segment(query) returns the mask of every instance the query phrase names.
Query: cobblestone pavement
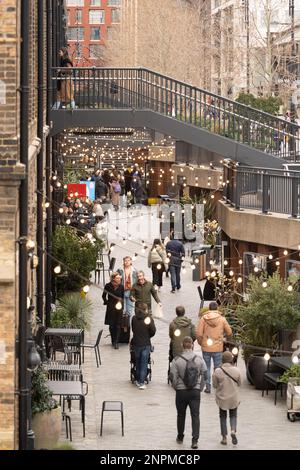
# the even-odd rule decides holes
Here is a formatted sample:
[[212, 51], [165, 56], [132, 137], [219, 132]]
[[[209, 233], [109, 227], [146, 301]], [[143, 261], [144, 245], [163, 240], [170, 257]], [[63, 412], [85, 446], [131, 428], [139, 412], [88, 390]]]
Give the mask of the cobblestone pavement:
[[[192, 271], [188, 268], [186, 274], [182, 275], [182, 290], [174, 294], [170, 294], [170, 280], [164, 277], [164, 285], [160, 294], [163, 305], [164, 315], [163, 320], [156, 320], [157, 332], [153, 340], [154, 347], [152, 371], [152, 380], [146, 390], [138, 390], [130, 381], [129, 345], [121, 344], [119, 350], [112, 349], [108, 335], [108, 327], [104, 325], [104, 331], [100, 345], [102, 365], [97, 369], [93, 350], [86, 350], [83, 368], [84, 378], [88, 383], [89, 389], [86, 399], [86, 437], [82, 438], [82, 428], [77, 404], [75, 401], [71, 414], [74, 446], [78, 449], [97, 449], [101, 450], [124, 449], [138, 449], [189, 450], [191, 443], [191, 426], [189, 410], [187, 414], [184, 445], [176, 444], [176, 421], [175, 392], [167, 382], [168, 354], [169, 343], [168, 332], [168, 324], [175, 316], [175, 306], [184, 304], [188, 316], [197, 324], [199, 297], [196, 287], [200, 283], [192, 282]], [[213, 395], [201, 394], [200, 422], [201, 428], [200, 432], [199, 449], [212, 449], [219, 450], [234, 449], [299, 449], [299, 423], [290, 423], [286, 417], [286, 407], [283, 399], [279, 399], [278, 406], [274, 406], [273, 391], [262, 399], [261, 393], [249, 385], [245, 376], [244, 362], [240, 357], [238, 363], [243, 375], [243, 382], [241, 392], [241, 402], [238, 412], [238, 445], [234, 446], [230, 443], [225, 447], [220, 444], [220, 437], [218, 409]], [[102, 303], [102, 284], [91, 286], [89, 297], [93, 304], [93, 321], [91, 331], [86, 333], [86, 342], [94, 342], [100, 328], [103, 328], [105, 309]], [[121, 436], [121, 426], [120, 413], [108, 412], [104, 414], [103, 437], [99, 436], [101, 411], [103, 400], [120, 400], [124, 402], [125, 428], [125, 437]], [[121, 267], [123, 255], [141, 252], [132, 241], [123, 246], [122, 237], [115, 248], [114, 255], [117, 259], [116, 267]], [[136, 267], [145, 271], [147, 279], [151, 280], [150, 271], [147, 267], [147, 259], [139, 255], [134, 263]], [[200, 353], [200, 346], [195, 346], [195, 351]], [[65, 440], [65, 433], [62, 431], [62, 439]]]

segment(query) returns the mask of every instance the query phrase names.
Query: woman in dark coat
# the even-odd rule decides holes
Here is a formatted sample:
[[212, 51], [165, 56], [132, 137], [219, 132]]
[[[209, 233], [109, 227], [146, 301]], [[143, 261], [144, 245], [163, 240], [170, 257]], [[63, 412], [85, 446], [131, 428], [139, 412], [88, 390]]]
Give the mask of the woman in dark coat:
[[120, 333], [122, 317], [123, 309], [124, 288], [121, 283], [122, 279], [120, 273], [114, 272], [111, 276], [111, 281], [105, 285], [102, 297], [105, 305], [107, 306], [106, 311], [105, 320], [105, 324], [109, 325], [109, 329], [111, 337], [112, 346], [117, 350], [119, 348], [118, 344]]
[[60, 61], [60, 67], [65, 70], [59, 70], [57, 78], [57, 101], [55, 105], [55, 109], [59, 109], [61, 103], [70, 104], [72, 109], [76, 108], [75, 107], [74, 94], [74, 85], [72, 79], [72, 71], [67, 71], [66, 68], [72, 68], [73, 64], [69, 57], [68, 53], [68, 49], [66, 47], [62, 47], [59, 51]]

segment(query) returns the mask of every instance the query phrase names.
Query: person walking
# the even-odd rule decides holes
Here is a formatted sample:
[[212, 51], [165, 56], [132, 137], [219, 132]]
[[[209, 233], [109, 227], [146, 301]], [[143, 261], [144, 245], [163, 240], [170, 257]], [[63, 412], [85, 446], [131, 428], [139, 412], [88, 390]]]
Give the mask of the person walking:
[[109, 193], [110, 193], [111, 202], [116, 212], [117, 210], [118, 212], [120, 201], [121, 186], [117, 177], [113, 176], [110, 185]]
[[136, 369], [136, 384], [139, 389], [146, 389], [145, 381], [147, 374], [148, 363], [151, 347], [151, 343], [150, 339], [156, 334], [156, 327], [152, 317], [149, 316], [148, 308], [147, 304], [141, 302], [135, 310], [135, 314], [132, 319], [132, 333], [133, 331], [132, 346], [134, 350]]
[[134, 312], [134, 302], [130, 298], [131, 293], [131, 289], [137, 281], [137, 271], [132, 265], [132, 259], [129, 255], [123, 258], [123, 268], [119, 269], [118, 268], [118, 272], [121, 276], [122, 280], [121, 282], [124, 288], [124, 310], [126, 314], [128, 314], [129, 318], [132, 319]]
[[222, 356], [222, 366], [216, 369], [213, 374], [212, 379], [213, 385], [216, 390], [216, 402], [219, 407], [219, 412], [221, 432], [222, 437], [221, 444], [223, 445], [227, 445], [227, 410], [229, 410], [229, 414], [231, 433], [231, 440], [235, 446], [238, 442], [236, 435], [237, 429], [237, 409], [240, 403], [239, 394], [239, 389], [241, 385], [241, 374], [237, 367], [233, 365], [234, 357], [230, 351], [225, 351]]
[[183, 347], [182, 342], [183, 338], [187, 336], [191, 337], [194, 342], [196, 339], [196, 333], [195, 326], [189, 318], [185, 314], [185, 308], [182, 306], [176, 306], [176, 317], [169, 325], [170, 349], [169, 358], [171, 362], [176, 356], [180, 355], [183, 351]]
[[66, 68], [72, 68], [73, 64], [69, 57], [68, 50], [66, 47], [62, 47], [59, 51], [60, 65], [64, 70], [59, 69], [57, 79], [57, 100], [54, 106], [54, 109], [58, 110], [62, 102], [66, 104], [70, 103], [71, 108], [75, 110], [74, 90], [74, 86], [73, 82], [71, 78], [72, 74], [72, 71], [67, 71]]
[[162, 286], [162, 281], [163, 273], [167, 267], [166, 258], [166, 252], [163, 245], [159, 239], [154, 239], [153, 244], [148, 256], [148, 267], [152, 269], [152, 281], [153, 285], [158, 287], [158, 292]]
[[205, 392], [207, 393], [211, 393], [211, 359], [214, 363], [214, 369], [220, 367], [222, 359], [223, 346], [224, 340], [223, 341], [224, 334], [231, 337], [232, 333], [231, 328], [225, 318], [220, 313], [218, 310], [218, 303], [214, 301], [209, 303], [209, 312], [203, 315], [199, 322], [196, 332], [198, 342], [202, 349], [203, 358], [207, 367], [207, 378]]
[[121, 327], [123, 308], [124, 288], [121, 284], [121, 275], [117, 272], [112, 273], [110, 282], [105, 285], [104, 290], [102, 296], [104, 303], [106, 306], [105, 325], [109, 325], [109, 329], [111, 337], [111, 344], [115, 349], [119, 349], [119, 345], [118, 345]]
[[203, 389], [206, 378], [206, 366], [201, 356], [193, 353], [193, 347], [194, 343], [192, 338], [188, 336], [183, 339], [183, 353], [172, 360], [170, 371], [170, 377], [173, 387], [176, 391], [176, 400], [175, 400], [177, 412], [177, 443], [183, 443], [184, 435], [186, 412], [188, 406], [190, 409], [192, 424], [192, 444], [190, 448], [197, 449], [200, 430], [200, 404], [201, 392]]
[[151, 314], [151, 295], [161, 308], [162, 306], [161, 302], [157, 294], [157, 292], [152, 283], [146, 280], [145, 276], [143, 271], [138, 271], [137, 277], [137, 281], [132, 287], [130, 297], [131, 301], [136, 303], [135, 304], [136, 309], [141, 302], [147, 304], [148, 309], [148, 313]]
[[167, 254], [169, 257], [169, 270], [171, 277], [171, 282], [172, 288], [171, 293], [175, 293], [176, 287], [178, 291], [181, 287], [180, 275], [182, 260], [185, 255], [185, 250], [183, 245], [181, 241], [173, 238], [167, 243], [166, 248]]

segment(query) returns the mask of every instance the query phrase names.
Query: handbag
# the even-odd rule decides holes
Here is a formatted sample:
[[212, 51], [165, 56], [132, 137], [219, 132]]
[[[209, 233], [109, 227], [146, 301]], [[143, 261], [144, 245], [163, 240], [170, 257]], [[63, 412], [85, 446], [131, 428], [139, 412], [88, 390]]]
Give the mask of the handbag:
[[161, 306], [157, 303], [156, 302], [154, 308], [152, 312], [153, 317], [158, 318], [158, 319], [163, 318], [163, 311]]
[[123, 313], [122, 315], [121, 324], [121, 329], [124, 329], [124, 331], [128, 331], [127, 330], [129, 327], [129, 315], [127, 313]]

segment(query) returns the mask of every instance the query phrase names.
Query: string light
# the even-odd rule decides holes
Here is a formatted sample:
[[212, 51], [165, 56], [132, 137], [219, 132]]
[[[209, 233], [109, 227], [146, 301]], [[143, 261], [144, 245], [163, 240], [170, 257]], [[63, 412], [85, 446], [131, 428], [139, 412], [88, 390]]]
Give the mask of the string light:
[[121, 310], [122, 308], [122, 302], [120, 301], [119, 300], [116, 304], [115, 308], [118, 310]]
[[174, 332], [174, 336], [178, 337], [182, 334], [181, 333], [180, 329], [176, 329]]
[[293, 291], [293, 286], [290, 284], [287, 288], [288, 291], [291, 292]]
[[267, 283], [265, 280], [262, 284], [262, 287], [265, 288], [267, 287]]
[[271, 360], [270, 359], [270, 355], [267, 351], [264, 356], [264, 359], [267, 361]]
[[299, 358], [297, 356], [293, 356], [292, 359], [292, 363], [294, 364], [298, 364], [299, 362]]
[[238, 355], [238, 351], [239, 352], [237, 347], [234, 347], [231, 352], [232, 352], [233, 355]]
[[238, 262], [241, 266], [243, 263], [242, 258], [241, 260], [240, 258]]
[[144, 318], [144, 322], [147, 326], [148, 325], [151, 323], [151, 320], [149, 316], [146, 316], [145, 320]]
[[273, 255], [271, 254], [270, 253], [268, 257], [271, 261], [273, 259]]
[[54, 272], [55, 274], [59, 274], [61, 271], [61, 267], [62, 266], [58, 265], [54, 267]]
[[228, 261], [226, 260], [224, 260], [224, 266], [227, 266], [228, 265]]
[[288, 251], [286, 249], [283, 251], [283, 255], [286, 256], [288, 255]]
[[49, 202], [45, 202], [44, 206], [45, 208], [49, 208], [50, 204]]
[[208, 338], [207, 341], [207, 346], [212, 346], [213, 344], [213, 340], [210, 338]]
[[256, 265], [254, 268], [254, 272], [258, 272], [259, 270], [259, 269]]
[[88, 285], [85, 285], [82, 290], [84, 291], [82, 292], [88, 293], [90, 288], [89, 287]]
[[242, 277], [238, 277], [237, 280], [238, 283], [242, 283], [243, 282]]
[[234, 271], [232, 270], [230, 270], [229, 273], [230, 276], [233, 276], [234, 275]]

